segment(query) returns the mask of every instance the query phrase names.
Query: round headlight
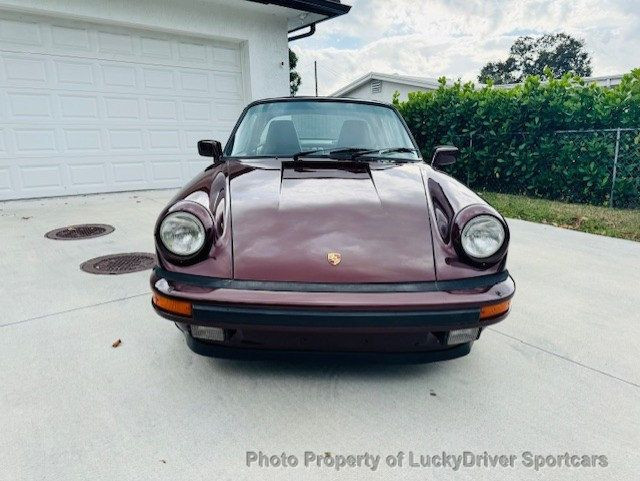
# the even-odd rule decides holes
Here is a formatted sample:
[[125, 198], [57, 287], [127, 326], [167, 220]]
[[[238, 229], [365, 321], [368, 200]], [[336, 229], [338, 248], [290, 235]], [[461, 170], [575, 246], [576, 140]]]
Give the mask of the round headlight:
[[493, 255], [500, 249], [504, 242], [505, 238], [505, 230], [502, 224], [496, 217], [489, 215], [479, 215], [469, 220], [464, 227], [461, 236], [461, 244], [466, 254], [474, 258], [482, 259], [487, 258]]
[[187, 212], [175, 212], [166, 216], [160, 225], [159, 234], [161, 240], [164, 246], [172, 253], [181, 256], [189, 256], [195, 254], [203, 247], [206, 237], [205, 229], [201, 221], [194, 215]]

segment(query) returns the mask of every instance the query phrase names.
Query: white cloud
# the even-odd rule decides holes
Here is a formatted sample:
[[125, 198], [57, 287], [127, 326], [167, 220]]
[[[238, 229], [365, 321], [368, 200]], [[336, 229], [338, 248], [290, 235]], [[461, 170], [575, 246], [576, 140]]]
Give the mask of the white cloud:
[[605, 75], [625, 72], [640, 65], [640, 2], [632, 0], [361, 0], [355, 0], [350, 14], [319, 24], [317, 33], [313, 37], [290, 44], [300, 57], [299, 68], [304, 83], [299, 94], [313, 94], [313, 60], [318, 61], [319, 94], [326, 95], [369, 71], [379, 71], [436, 78], [442, 76], [474, 81], [480, 69], [486, 62], [505, 58], [512, 42], [520, 35], [565, 32], [585, 40], [587, 49], [592, 56], [593, 75]]

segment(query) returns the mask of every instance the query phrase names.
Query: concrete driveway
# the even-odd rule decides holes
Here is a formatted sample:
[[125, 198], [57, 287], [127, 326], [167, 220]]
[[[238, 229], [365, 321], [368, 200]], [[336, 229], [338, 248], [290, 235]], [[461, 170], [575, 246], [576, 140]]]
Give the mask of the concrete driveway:
[[[519, 287], [509, 319], [484, 332], [467, 358], [423, 366], [296, 365], [292, 363], [248, 363], [212, 360], [190, 353], [176, 327], [151, 312], [147, 272], [116, 276], [96, 276], [79, 271], [78, 264], [92, 257], [119, 252], [153, 250], [151, 231], [157, 214], [172, 194], [167, 191], [0, 203], [0, 271], [4, 280], [1, 296], [4, 311], [0, 319], [0, 480], [103, 480], [380, 479], [634, 479], [640, 462], [640, 244], [513, 220], [509, 267]], [[476, 453], [516, 455], [514, 467], [407, 467], [389, 467], [385, 456], [413, 452], [415, 462], [425, 455]], [[49, 229], [82, 222], [114, 224], [116, 231], [108, 236], [82, 241], [53, 241], [42, 237]], [[524, 451], [537, 455], [605, 455], [607, 467], [524, 467]], [[368, 467], [303, 467], [305, 450], [321, 455], [381, 455], [376, 471]], [[297, 456], [298, 467], [245, 467], [246, 451]], [[122, 344], [114, 349], [111, 343], [120, 337]]]

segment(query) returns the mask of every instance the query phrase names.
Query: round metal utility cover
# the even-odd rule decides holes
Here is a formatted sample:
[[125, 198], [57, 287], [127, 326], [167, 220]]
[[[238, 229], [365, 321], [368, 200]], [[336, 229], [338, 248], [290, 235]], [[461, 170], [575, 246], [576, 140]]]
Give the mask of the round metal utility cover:
[[59, 240], [77, 240], [97, 237], [109, 234], [115, 230], [113, 226], [105, 224], [79, 224], [53, 230], [46, 233], [45, 237], [50, 239]]
[[134, 252], [136, 253], [125, 253], [115, 254], [94, 258], [86, 261], [80, 265], [81, 270], [90, 273], [96, 274], [115, 275], [136, 272], [150, 269], [155, 266], [156, 262], [155, 255], [150, 253]]

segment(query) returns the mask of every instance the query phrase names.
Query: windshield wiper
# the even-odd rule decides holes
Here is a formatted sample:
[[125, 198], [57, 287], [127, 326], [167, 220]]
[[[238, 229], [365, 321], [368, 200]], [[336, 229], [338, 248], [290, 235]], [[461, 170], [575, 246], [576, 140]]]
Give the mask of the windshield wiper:
[[297, 153], [292, 156], [294, 161], [298, 161], [300, 157], [307, 156], [316, 156], [312, 154], [318, 154], [323, 153], [323, 157], [327, 157], [338, 160], [356, 160], [367, 156], [371, 154], [400, 153], [414, 153], [419, 151], [415, 148], [403, 147], [399, 147], [379, 149], [374, 149], [351, 147], [347, 148], [325, 149], [321, 149], [310, 151], [302, 151]]
[[349, 148], [333, 150], [329, 151], [330, 154], [350, 154], [349, 157], [350, 160], [356, 160], [363, 159], [372, 154], [381, 154], [379, 155], [390, 153], [414, 153], [419, 151], [415, 148], [405, 147], [393, 147], [391, 148], [375, 149], [353, 148]]
[[[333, 155], [347, 154], [349, 160], [353, 159], [354, 156], [377, 152], [377, 150], [374, 150], [362, 148], [348, 147], [350, 148], [324, 149], [320, 149], [298, 152], [292, 156], [293, 160], [296, 161], [301, 157], [327, 157], [339, 160], [343, 160], [343, 157], [330, 157]], [[323, 154], [321, 155], [313, 155], [315, 154]]]
[[344, 154], [348, 155], [351, 160], [356, 156], [361, 155], [372, 152], [376, 152], [366, 148], [362, 148], [350, 147], [348, 148], [342, 148], [332, 149], [328, 151], [328, 155], [339, 155]]
[[351, 158], [354, 160], [359, 159], [357, 158], [365, 157], [371, 154], [379, 154], [381, 155], [391, 153], [417, 153], [418, 151], [417, 149], [408, 147], [393, 147], [395, 148], [373, 149], [366, 152], [362, 152]]
[[292, 155], [292, 157], [294, 161], [298, 161], [300, 157], [307, 156], [318, 152], [322, 152], [322, 150], [311, 150], [307, 151], [301, 151], [296, 153]]

